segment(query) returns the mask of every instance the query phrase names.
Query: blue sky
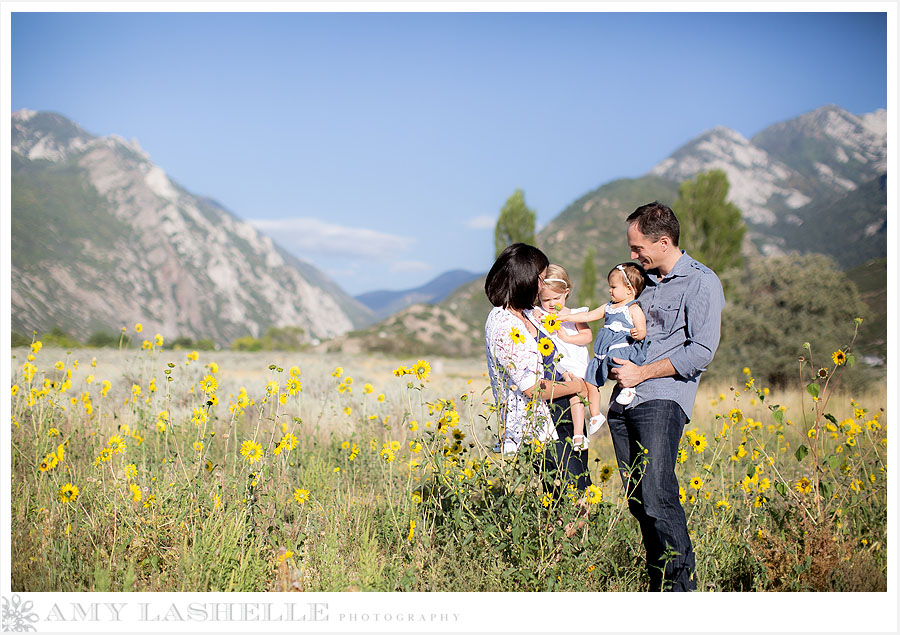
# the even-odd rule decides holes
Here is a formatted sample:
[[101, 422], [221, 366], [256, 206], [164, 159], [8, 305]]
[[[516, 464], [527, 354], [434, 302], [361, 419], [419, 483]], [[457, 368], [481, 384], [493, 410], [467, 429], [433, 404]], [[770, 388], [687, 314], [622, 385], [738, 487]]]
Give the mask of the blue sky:
[[58, 111], [94, 134], [135, 138], [171, 178], [190, 191], [213, 198], [331, 276], [349, 293], [413, 287], [453, 267], [486, 272], [493, 258], [493, 222], [505, 200], [520, 186], [543, 226], [579, 196], [615, 178], [641, 176], [684, 143], [719, 124], [749, 137], [769, 125], [832, 103], [857, 114], [887, 107], [887, 19], [878, 13], [13, 13], [11, 23], [11, 108]]

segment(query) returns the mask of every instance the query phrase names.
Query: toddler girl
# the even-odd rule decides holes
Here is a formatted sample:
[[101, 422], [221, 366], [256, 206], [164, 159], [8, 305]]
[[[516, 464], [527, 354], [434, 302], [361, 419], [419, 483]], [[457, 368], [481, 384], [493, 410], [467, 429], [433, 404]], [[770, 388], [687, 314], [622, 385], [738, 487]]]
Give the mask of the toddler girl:
[[[587, 385], [589, 406], [592, 415], [588, 432], [594, 434], [606, 419], [600, 412], [601, 405], [598, 387], [605, 384], [610, 368], [616, 366], [612, 361], [613, 357], [641, 364], [645, 359], [646, 318], [640, 307], [635, 301], [645, 286], [644, 275], [640, 267], [630, 262], [617, 265], [608, 274], [610, 302], [592, 311], [567, 314], [567, 321], [577, 325], [605, 318], [604, 327], [598, 332], [594, 346], [594, 355], [588, 364], [584, 377]], [[629, 404], [636, 394], [634, 388], [622, 388], [615, 400], [621, 404]], [[574, 442], [586, 440], [575, 438]]]
[[[557, 360], [557, 367], [579, 378], [584, 378], [587, 370], [589, 354], [586, 346], [592, 339], [592, 332], [585, 323], [577, 324], [568, 321], [568, 316], [587, 311], [588, 307], [572, 308], [566, 307], [566, 302], [571, 290], [569, 278], [566, 269], [559, 265], [549, 264], [539, 295], [540, 306], [544, 313], [559, 316], [559, 329], [551, 333], [546, 324], [544, 326], [555, 345], [557, 353], [562, 356]], [[573, 424], [575, 450], [587, 448], [587, 440], [584, 434], [585, 414], [584, 406], [578, 394], [570, 397], [570, 408]]]

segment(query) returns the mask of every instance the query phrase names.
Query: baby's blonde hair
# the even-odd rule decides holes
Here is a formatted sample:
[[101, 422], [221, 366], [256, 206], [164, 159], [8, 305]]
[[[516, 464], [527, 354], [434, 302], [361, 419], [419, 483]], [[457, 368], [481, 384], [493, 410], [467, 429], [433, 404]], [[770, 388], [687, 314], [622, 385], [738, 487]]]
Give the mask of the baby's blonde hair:
[[568, 296], [571, 290], [571, 284], [566, 269], [560, 265], [554, 264], [548, 264], [547, 271], [544, 281], [544, 286], [558, 293], [564, 293]]

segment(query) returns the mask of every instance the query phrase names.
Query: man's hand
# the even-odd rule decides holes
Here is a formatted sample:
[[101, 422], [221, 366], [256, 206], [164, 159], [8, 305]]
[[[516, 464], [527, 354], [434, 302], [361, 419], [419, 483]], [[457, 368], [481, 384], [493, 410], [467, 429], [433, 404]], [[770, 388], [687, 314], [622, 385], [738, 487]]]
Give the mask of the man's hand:
[[643, 365], [637, 365], [632, 362], [618, 358], [613, 357], [612, 360], [622, 366], [610, 368], [610, 377], [616, 379], [619, 385], [624, 388], [634, 387], [646, 380], [659, 377], [673, 376], [677, 374], [671, 362], [668, 358], [647, 364]]
[[637, 365], [630, 361], [613, 357], [611, 360], [621, 366], [611, 368], [609, 373], [612, 378], [616, 379], [618, 384], [624, 388], [635, 387], [645, 379], [643, 372], [643, 367]]

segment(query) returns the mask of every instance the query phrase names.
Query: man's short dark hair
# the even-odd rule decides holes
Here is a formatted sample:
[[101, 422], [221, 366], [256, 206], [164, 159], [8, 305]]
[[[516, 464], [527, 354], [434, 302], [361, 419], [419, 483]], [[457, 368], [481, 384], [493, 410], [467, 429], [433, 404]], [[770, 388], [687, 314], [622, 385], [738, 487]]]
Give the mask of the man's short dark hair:
[[637, 229], [654, 242], [658, 241], [664, 235], [670, 238], [674, 246], [678, 246], [680, 234], [680, 225], [672, 209], [657, 201], [650, 203], [637, 208], [626, 220], [629, 224], [637, 222]]
[[534, 246], [523, 243], [514, 243], [505, 248], [497, 258], [487, 275], [485, 283], [485, 292], [492, 305], [498, 307], [507, 307], [519, 310], [531, 309], [539, 292], [539, 276], [549, 264], [549, 260], [543, 252]]

